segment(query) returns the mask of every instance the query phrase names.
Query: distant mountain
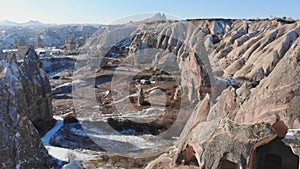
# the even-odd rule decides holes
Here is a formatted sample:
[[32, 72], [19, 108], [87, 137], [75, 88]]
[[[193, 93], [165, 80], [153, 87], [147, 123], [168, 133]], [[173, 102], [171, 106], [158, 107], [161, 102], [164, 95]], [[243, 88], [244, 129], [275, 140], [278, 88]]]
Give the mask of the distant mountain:
[[167, 19], [166, 15], [163, 13], [159, 13], [161, 12], [154, 14], [155, 15], [151, 17], [144, 20], [142, 21], [145, 22], [153, 22], [162, 21], [166, 21]]
[[44, 24], [36, 20], [30, 20], [26, 22], [21, 24], [21, 25], [28, 26], [39, 26]]
[[14, 26], [19, 24], [16, 22], [11, 21], [7, 20], [3, 20], [5, 21], [0, 21], [0, 25], [7, 26]]
[[125, 17], [115, 21], [109, 24], [112, 24], [110, 25], [123, 24], [139, 24], [147, 22], [147, 23], [152, 22], [162, 21], [173, 20], [181, 20], [175, 16], [166, 15], [163, 13], [157, 12], [159, 13], [148, 13], [138, 14], [130, 16]]
[[0, 21], [0, 26], [39, 26], [44, 25], [44, 24], [36, 20], [30, 20], [26, 22], [22, 23], [14, 22], [15, 21], [3, 20], [5, 21]]

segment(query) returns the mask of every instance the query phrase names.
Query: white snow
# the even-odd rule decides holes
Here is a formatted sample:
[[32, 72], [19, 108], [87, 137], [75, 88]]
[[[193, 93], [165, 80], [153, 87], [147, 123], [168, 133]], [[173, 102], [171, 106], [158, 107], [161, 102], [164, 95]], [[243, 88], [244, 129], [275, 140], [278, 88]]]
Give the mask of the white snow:
[[70, 159], [70, 157], [75, 158], [77, 159], [75, 160], [83, 161], [97, 159], [99, 159], [99, 155], [94, 152], [87, 151], [75, 150], [60, 147], [50, 146], [45, 146], [48, 151], [49, 154], [54, 157], [60, 160], [65, 161], [69, 161]]
[[57, 116], [53, 116], [53, 117], [56, 121], [56, 123], [54, 127], [44, 135], [41, 139], [44, 146], [50, 146], [49, 142], [51, 137], [63, 126], [63, 119], [61, 117]]
[[78, 160], [90, 160], [99, 158], [99, 156], [94, 152], [92, 153], [88, 151], [77, 150], [73, 150], [65, 148], [53, 146], [49, 144], [50, 139], [63, 125], [63, 120], [61, 117], [57, 116], [52, 116], [57, 120], [55, 126], [49, 131], [41, 138], [43, 144], [46, 148], [48, 151], [49, 155], [53, 156], [53, 157], [63, 161], [68, 161], [70, 160], [69, 157], [72, 156], [76, 158]]
[[151, 108], [144, 109], [141, 111], [134, 111], [134, 112], [122, 115], [123, 118], [130, 119], [136, 119], [138, 117], [140, 119], [148, 119], [147, 121], [149, 122], [153, 121], [157, 118], [158, 118], [165, 113], [165, 109], [156, 108], [154, 107], [149, 107]]
[[300, 139], [295, 136], [296, 133], [300, 133], [300, 129], [289, 129], [287, 135], [286, 133], [285, 139], [291, 139], [293, 140]]
[[135, 151], [143, 149], [152, 148], [155, 146], [157, 146], [157, 144], [151, 141], [147, 141], [147, 140], [138, 136], [126, 135], [115, 135], [111, 134], [105, 135], [101, 135], [89, 134], [90, 137], [93, 138], [93, 141], [106, 150], [106, 151], [116, 153], [120, 152], [120, 153], [124, 152]]
[[138, 136], [130, 135], [123, 135], [118, 132], [112, 128], [111, 129], [110, 125], [105, 122], [101, 121], [97, 121], [94, 125], [94, 123], [84, 124], [85, 130], [90, 138], [97, 144], [101, 147], [105, 149], [106, 151], [114, 153], [121, 153], [140, 150], [145, 149], [149, 149], [159, 147], [165, 144], [164, 143], [160, 141], [158, 137], [157, 136], [149, 135]]
[[77, 160], [73, 160], [71, 161], [67, 164], [66, 164], [61, 168], [64, 169], [85, 169], [85, 167], [80, 163], [81, 162]]
[[16, 137], [20, 137], [21, 135], [18, 131], [15, 135]]

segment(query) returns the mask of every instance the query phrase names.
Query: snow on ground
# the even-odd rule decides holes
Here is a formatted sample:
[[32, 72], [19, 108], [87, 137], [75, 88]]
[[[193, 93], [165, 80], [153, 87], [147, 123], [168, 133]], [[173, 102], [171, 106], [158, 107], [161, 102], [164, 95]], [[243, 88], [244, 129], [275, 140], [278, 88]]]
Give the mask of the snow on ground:
[[[82, 121], [80, 121], [84, 128], [86, 133], [80, 132], [78, 133], [82, 135], [87, 134], [94, 142], [107, 151], [111, 153], [124, 153], [137, 151], [146, 149], [157, 150], [162, 150], [170, 145], [170, 142], [163, 139], [157, 136], [149, 135], [138, 136], [130, 135], [125, 135], [121, 134], [112, 128], [110, 126], [107, 122], [103, 121], [91, 122], [86, 123]], [[60, 147], [53, 146], [49, 144], [50, 139], [63, 125], [63, 119], [58, 116], [53, 116], [57, 121], [54, 127], [49, 131], [41, 138], [44, 145], [48, 151], [49, 155], [53, 156], [53, 157], [63, 161], [67, 161], [75, 159], [80, 161], [84, 161], [100, 159], [105, 152], [100, 152], [83, 149], [71, 149]], [[79, 131], [73, 131], [77, 133]]]
[[300, 130], [300, 129], [289, 129], [287, 135], [286, 133], [285, 139], [290, 139], [294, 140], [298, 138], [299, 139], [297, 136], [295, 136], [297, 132], [299, 136]]
[[56, 121], [56, 123], [54, 127], [44, 135], [41, 139], [44, 146], [50, 146], [49, 142], [51, 137], [63, 126], [63, 119], [61, 117], [57, 116], [53, 116], [53, 117]]
[[89, 137], [97, 144], [101, 147], [105, 149], [106, 151], [114, 153], [121, 153], [140, 150], [157, 148], [158, 147], [163, 146], [167, 143], [164, 140], [159, 138], [159, 137], [151, 135], [136, 136], [132, 135], [123, 135], [118, 132], [112, 128], [109, 124], [103, 121], [99, 121], [95, 122], [84, 122], [83, 126]]
[[75, 159], [81, 161], [86, 161], [90, 160], [99, 159], [100, 158], [99, 153], [91, 151], [85, 150], [87, 151], [79, 150], [74, 150], [60, 147], [50, 146], [46, 146], [46, 148], [48, 151], [49, 155], [50, 155], [53, 157], [63, 161], [71, 161], [69, 160]]
[[[150, 122], [155, 120], [157, 119], [164, 114], [165, 114], [165, 109], [156, 108], [154, 107], [149, 107], [151, 108], [144, 109], [141, 111], [135, 111], [121, 115], [120, 117], [127, 119], [132, 120], [136, 122], [146, 122], [150, 123]], [[139, 120], [140, 119], [142, 120]]]
[[49, 144], [50, 139], [63, 125], [63, 120], [62, 118], [58, 116], [54, 116], [54, 118], [56, 121], [56, 123], [54, 127], [44, 135], [41, 139], [43, 144], [46, 148], [48, 151], [49, 155], [50, 155], [60, 160], [65, 161], [69, 161], [71, 157], [72, 158], [76, 158], [78, 160], [87, 160], [98, 159], [99, 157], [97, 153], [86, 150], [87, 151], [81, 150], [73, 150], [65, 148], [53, 146]]

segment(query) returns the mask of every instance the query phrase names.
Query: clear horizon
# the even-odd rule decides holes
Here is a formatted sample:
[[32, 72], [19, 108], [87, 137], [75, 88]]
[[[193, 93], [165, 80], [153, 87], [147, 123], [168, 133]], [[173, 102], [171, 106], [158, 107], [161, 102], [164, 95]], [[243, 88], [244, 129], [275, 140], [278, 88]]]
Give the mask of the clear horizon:
[[243, 19], [281, 17], [286, 16], [287, 18], [300, 19], [300, 14], [297, 9], [300, 5], [300, 2], [296, 0], [278, 1], [280, 0], [268, 0], [264, 1], [254, 0], [250, 2], [241, 0], [221, 1], [213, 0], [215, 1], [190, 0], [177, 2], [169, 0], [160, 1], [158, 0], [146, 1], [130, 0], [111, 0], [107, 1], [103, 0], [45, 0], [41, 1], [31, 0], [11, 0], [3, 2], [0, 8], [0, 21], [7, 20], [22, 23], [32, 20], [37, 20], [43, 23], [67, 24], [71, 23], [78, 24], [82, 23], [99, 24], [108, 24], [125, 17], [133, 15], [148, 13], [155, 13], [160, 12], [182, 19], [205, 18], [226, 18]]

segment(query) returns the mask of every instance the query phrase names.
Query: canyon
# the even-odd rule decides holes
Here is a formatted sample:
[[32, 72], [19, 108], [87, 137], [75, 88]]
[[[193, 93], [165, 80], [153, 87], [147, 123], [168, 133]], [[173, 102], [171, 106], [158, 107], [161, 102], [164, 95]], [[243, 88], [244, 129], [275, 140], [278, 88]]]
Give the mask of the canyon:
[[[1, 151], [10, 152], [0, 158], [1, 168], [61, 168], [68, 165], [73, 165], [80, 168], [176, 168], [257, 168], [268, 164], [268, 160], [279, 159], [281, 167], [299, 168], [300, 94], [300, 21], [284, 19], [208, 19], [168, 20], [161, 15], [158, 20], [151, 19], [140, 22], [115, 25], [83, 26], [58, 26], [47, 28], [40, 34], [41, 42], [40, 46], [66, 46], [62, 49], [63, 54], [47, 56], [37, 53], [32, 45], [23, 54], [10, 52], [1, 54], [1, 75], [0, 88], [2, 113], [0, 118], [2, 126], [0, 133], [3, 144]], [[11, 39], [2, 41], [7, 48], [12, 48]], [[74, 33], [73, 38], [64, 35], [65, 31]], [[278, 146], [277, 150], [272, 148], [272, 144]], [[49, 33], [51, 29], [56, 33]], [[51, 40], [55, 37], [60, 40]]]

